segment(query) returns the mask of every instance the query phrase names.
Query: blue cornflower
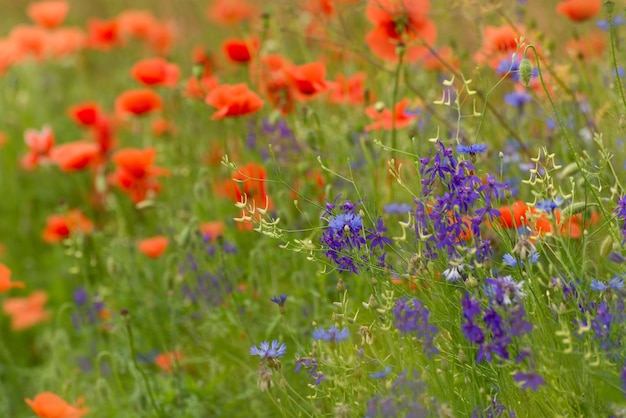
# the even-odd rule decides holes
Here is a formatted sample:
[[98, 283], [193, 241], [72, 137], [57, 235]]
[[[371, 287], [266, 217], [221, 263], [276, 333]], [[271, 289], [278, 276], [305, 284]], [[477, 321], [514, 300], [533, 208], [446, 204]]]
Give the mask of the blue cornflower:
[[518, 107], [519, 108], [532, 101], [532, 97], [525, 91], [515, 91], [505, 95], [504, 99], [506, 103], [514, 107]]
[[457, 145], [456, 152], [462, 154], [475, 154], [484, 152], [487, 148], [487, 144], [482, 144], [474, 143], [476, 144], [466, 145]]
[[606, 284], [595, 279], [592, 279], [591, 283], [590, 288], [595, 291], [603, 292], [607, 290], [608, 290], [608, 286]]
[[[596, 22], [598, 28], [604, 31], [609, 31], [609, 23], [608, 19], [606, 20], [600, 20]], [[612, 19], [612, 26], [614, 27], [622, 25], [625, 21], [622, 15], [620, 14]]]
[[385, 377], [390, 373], [392, 369], [391, 366], [386, 366], [386, 368], [384, 370], [369, 374], [370, 377], [374, 379], [380, 379]]
[[523, 382], [522, 389], [530, 389], [536, 392], [540, 385], [546, 385], [545, 381], [539, 374], [532, 372], [527, 373], [519, 372], [514, 375], [513, 379], [517, 382]]
[[312, 335], [314, 340], [323, 340], [327, 342], [340, 342], [348, 339], [350, 334], [348, 328], [343, 328], [342, 330], [338, 330], [334, 325], [330, 325], [332, 326], [327, 330], [322, 328], [314, 330]]
[[287, 295], [283, 294], [281, 294], [277, 297], [275, 294], [271, 300], [273, 302], [277, 304], [278, 306], [283, 307], [286, 301], [287, 297]]
[[602, 282], [595, 279], [592, 279], [590, 286], [592, 290], [600, 292], [604, 292], [610, 290], [619, 290], [624, 288], [624, 277], [616, 275], [608, 281], [608, 285]]
[[250, 355], [258, 355], [262, 359], [275, 359], [283, 356], [286, 352], [286, 346], [275, 339], [270, 343], [266, 341], [261, 343], [258, 347], [253, 345], [250, 349]]
[[279, 312], [284, 315], [286, 313], [285, 304], [287, 297], [288, 296], [284, 294], [280, 294], [278, 297], [274, 295], [271, 301], [279, 306]]
[[503, 255], [503, 262], [510, 267], [514, 268], [515, 267], [516, 267], [518, 263], [516, 258], [510, 254], [508, 253]]

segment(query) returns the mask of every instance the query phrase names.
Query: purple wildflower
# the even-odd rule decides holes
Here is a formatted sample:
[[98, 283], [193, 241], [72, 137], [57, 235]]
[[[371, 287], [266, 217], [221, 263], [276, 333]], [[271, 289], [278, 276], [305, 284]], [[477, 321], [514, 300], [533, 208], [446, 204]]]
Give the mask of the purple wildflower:
[[328, 330], [322, 328], [314, 330], [312, 335], [314, 340], [322, 340], [333, 343], [343, 341], [349, 338], [350, 333], [348, 329], [344, 328], [341, 330], [338, 329], [332, 324]]
[[397, 299], [396, 304], [393, 310], [394, 318], [394, 324], [401, 333], [408, 333], [417, 332], [417, 338], [421, 341], [425, 353], [428, 357], [439, 352], [437, 348], [433, 345], [433, 340], [438, 331], [436, 326], [429, 324], [429, 318], [430, 312], [423, 306], [419, 300], [413, 299], [407, 302], [407, 297], [405, 296], [401, 299]]
[[275, 339], [270, 343], [266, 341], [262, 343], [258, 346], [252, 346], [249, 351], [251, 355], [258, 355], [261, 359], [265, 360], [270, 359], [275, 359], [283, 356], [286, 352], [286, 346]]
[[547, 383], [545, 381], [539, 374], [532, 372], [527, 373], [519, 372], [514, 375], [513, 379], [517, 382], [522, 382], [522, 389], [530, 389], [533, 391], [537, 391], [538, 387]]

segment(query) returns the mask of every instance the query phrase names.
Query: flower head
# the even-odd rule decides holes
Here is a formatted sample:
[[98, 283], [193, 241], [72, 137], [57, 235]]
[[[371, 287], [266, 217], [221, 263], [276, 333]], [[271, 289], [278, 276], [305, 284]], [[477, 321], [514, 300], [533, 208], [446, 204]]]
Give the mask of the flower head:
[[261, 343], [258, 347], [253, 345], [250, 349], [250, 355], [258, 355], [262, 360], [275, 359], [283, 356], [286, 352], [286, 346], [275, 339], [270, 343], [266, 341]]
[[330, 325], [332, 326], [327, 330], [321, 328], [313, 331], [313, 340], [323, 340], [327, 342], [340, 342], [348, 339], [350, 334], [348, 329], [344, 328], [341, 330], [337, 329], [334, 325]]

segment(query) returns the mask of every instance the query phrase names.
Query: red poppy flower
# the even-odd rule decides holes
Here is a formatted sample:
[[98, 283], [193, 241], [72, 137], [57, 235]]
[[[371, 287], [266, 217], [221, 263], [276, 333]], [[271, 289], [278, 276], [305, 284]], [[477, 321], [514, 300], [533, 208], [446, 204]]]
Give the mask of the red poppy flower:
[[556, 11], [560, 14], [567, 17], [571, 20], [577, 22], [581, 22], [593, 18], [599, 12], [602, 7], [602, 0], [565, 0], [557, 5]]
[[221, 25], [228, 26], [238, 25], [244, 21], [252, 19], [258, 15], [258, 10], [253, 5], [244, 0], [216, 0], [207, 8], [207, 15], [210, 20]]
[[428, 51], [424, 44], [432, 45], [435, 41], [437, 36], [436, 26], [427, 17], [430, 6], [430, 0], [369, 0], [366, 12], [367, 18], [377, 26], [366, 35], [366, 42], [374, 54], [391, 62], [398, 62], [397, 45], [402, 42], [405, 46], [404, 61], [409, 62], [414, 62], [423, 57]]
[[47, 125], [45, 125], [40, 132], [32, 128], [27, 130], [24, 135], [24, 141], [29, 149], [28, 154], [21, 158], [21, 165], [23, 169], [32, 170], [38, 167], [42, 163], [48, 163], [50, 160], [50, 151], [54, 145], [55, 139], [52, 129]]
[[24, 282], [15, 281], [11, 281], [11, 270], [7, 267], [4, 264], [0, 263], [0, 293], [4, 293], [13, 288], [24, 288], [25, 286]]
[[90, 233], [94, 228], [93, 224], [79, 209], [74, 209], [65, 214], [57, 214], [48, 216], [45, 229], [42, 233], [42, 239], [48, 243], [56, 243], [68, 238], [73, 234], [79, 233], [86, 234]]
[[[55, 394], [50, 392], [41, 392], [33, 400], [25, 399], [25, 401], [33, 410], [38, 417], [45, 418], [80, 418], [87, 414], [89, 410], [81, 405], [71, 405]], [[76, 403], [81, 404], [80, 400]]]
[[38, 26], [18, 25], [10, 29], [9, 38], [13, 43], [16, 48], [15, 52], [20, 58], [23, 56], [32, 56], [38, 59], [43, 58], [45, 54], [48, 31]]
[[183, 358], [182, 354], [179, 349], [175, 351], [172, 351], [164, 353], [158, 354], [154, 361], [154, 363], [164, 371], [171, 374], [172, 368], [175, 364], [180, 362]]
[[131, 70], [131, 76], [140, 83], [150, 86], [158, 86], [175, 87], [177, 84], [179, 79], [180, 73], [179, 67], [175, 64], [169, 63], [163, 58], [150, 58], [139, 61], [135, 64]]
[[269, 208], [273, 207], [272, 203], [266, 191], [265, 185], [267, 177], [265, 169], [262, 165], [255, 163], [248, 163], [238, 168], [238, 171], [233, 175], [232, 179], [228, 180], [221, 185], [217, 187], [218, 194], [229, 198], [235, 202], [243, 202], [244, 200], [256, 207], [265, 208], [266, 206]]
[[55, 147], [51, 150], [50, 155], [51, 160], [64, 172], [70, 172], [79, 171], [84, 169], [91, 164], [98, 162], [99, 160], [101, 150], [99, 144], [93, 142], [83, 141], [75, 141], [77, 142], [66, 143]]
[[187, 79], [183, 92], [184, 95], [190, 98], [199, 99], [203, 98], [216, 87], [220, 84], [216, 76], [209, 75], [204, 75], [199, 79], [193, 76]]
[[142, 240], [138, 242], [137, 247], [140, 252], [146, 256], [150, 258], [158, 258], [162, 256], [167, 248], [169, 243], [169, 239], [164, 236], [154, 236], [156, 237], [147, 238]]
[[175, 125], [169, 120], [162, 118], [158, 118], [160, 119], [156, 119], [152, 122], [151, 129], [152, 127], [152, 132], [155, 136], [160, 137], [175, 133], [176, 129]]
[[348, 78], [341, 74], [337, 74], [335, 81], [336, 81], [331, 87], [331, 93], [329, 99], [331, 102], [339, 104], [346, 104], [359, 105], [364, 103], [365, 99], [365, 90], [364, 83], [367, 75], [363, 72], [358, 72]]
[[75, 123], [81, 126], [92, 126], [96, 124], [103, 116], [102, 111], [97, 103], [93, 102], [85, 102], [72, 106], [68, 110], [68, 114]]
[[162, 100], [160, 96], [152, 90], [146, 89], [139, 89], [137, 90], [129, 90], [119, 95], [116, 100], [115, 105], [116, 111], [121, 114], [132, 114], [138, 116], [143, 115], [162, 108]]
[[255, 38], [249, 40], [230, 38], [223, 42], [222, 47], [224, 53], [229, 60], [236, 63], [248, 63], [257, 51], [259, 46], [259, 41]]
[[503, 206], [499, 208], [500, 216], [498, 219], [499, 223], [506, 229], [516, 229], [523, 225], [528, 225], [528, 215], [534, 213], [535, 211], [534, 207], [528, 207], [523, 201], [519, 200], [510, 205]]
[[86, 40], [86, 36], [82, 29], [74, 28], [59, 28], [49, 34], [47, 38], [47, 51], [50, 56], [58, 58], [74, 54], [81, 50], [85, 46]]
[[[394, 126], [393, 119], [393, 112], [389, 109], [378, 110], [375, 105], [371, 105], [365, 111], [366, 115], [375, 121], [364, 128], [367, 131], [384, 129], [385, 130], [392, 130]], [[408, 126], [417, 119], [417, 115], [410, 115], [406, 114], [406, 109], [409, 103], [409, 99], [406, 98], [395, 104], [395, 129], [401, 129]]]
[[327, 90], [330, 84], [324, 80], [326, 73], [326, 68], [324, 64], [320, 62], [314, 62], [296, 66], [291, 66], [284, 69], [291, 82], [294, 87], [297, 99], [301, 101], [305, 101], [310, 99], [320, 93]]
[[91, 48], [102, 50], [107, 50], [119, 45], [121, 41], [118, 28], [118, 22], [115, 20], [102, 20], [94, 18], [95, 19], [89, 19], [87, 23], [87, 46]]
[[205, 99], [206, 103], [218, 109], [210, 118], [214, 120], [229, 117], [243, 116], [254, 113], [261, 109], [263, 105], [263, 100], [256, 94], [250, 90], [245, 83], [232, 85], [226, 84], [216, 87], [209, 93]]
[[38, 25], [50, 29], [54, 28], [62, 24], [69, 10], [69, 4], [63, 0], [52, 0], [50, 1], [45, 1], [32, 3], [28, 6], [27, 11], [28, 16]]
[[158, 25], [158, 21], [151, 12], [143, 10], [126, 10], [118, 15], [117, 19], [120, 36], [121, 35], [127, 38], [131, 37], [145, 40], [149, 39], [154, 28]]
[[48, 319], [50, 314], [43, 308], [48, 298], [46, 291], [35, 291], [30, 296], [23, 298], [8, 298], [3, 301], [3, 311], [11, 317], [11, 328], [16, 331], [19, 331], [30, 328]]
[[260, 80], [260, 84], [259, 88], [268, 99], [274, 108], [280, 109], [284, 115], [290, 113], [294, 107], [294, 93], [292, 84], [286, 70], [294, 65], [289, 60], [277, 54], [268, 54], [261, 58], [259, 67], [251, 66], [251, 79], [256, 80]]
[[156, 152], [153, 148], [141, 149], [128, 148], [117, 151], [113, 156], [113, 161], [116, 165], [116, 169], [109, 177], [109, 182], [128, 194], [133, 202], [137, 203], [160, 191], [160, 185], [156, 177], [169, 175], [169, 171], [165, 169], [153, 165], [156, 157]]

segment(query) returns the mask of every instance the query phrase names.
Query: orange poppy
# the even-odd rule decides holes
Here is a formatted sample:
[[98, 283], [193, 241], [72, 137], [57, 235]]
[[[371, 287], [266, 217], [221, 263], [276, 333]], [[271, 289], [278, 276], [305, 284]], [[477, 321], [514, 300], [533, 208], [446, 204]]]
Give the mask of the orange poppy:
[[250, 90], [244, 82], [240, 84], [232, 85], [224, 84], [213, 89], [205, 98], [206, 103], [218, 109], [210, 118], [214, 120], [229, 117], [243, 116], [254, 113], [263, 108], [263, 100], [255, 93]]
[[64, 214], [57, 214], [48, 216], [45, 229], [42, 233], [42, 239], [48, 243], [56, 243], [68, 238], [73, 234], [78, 233], [87, 234], [94, 230], [94, 224], [78, 209], [74, 209]]
[[42, 27], [49, 29], [54, 28], [62, 24], [69, 11], [69, 4], [63, 0], [52, 0], [46, 1], [32, 3], [27, 7], [27, 13], [33, 22]]
[[221, 185], [217, 187], [218, 194], [229, 198], [235, 202], [242, 202], [245, 200], [250, 204], [260, 208], [265, 208], [266, 206], [271, 209], [273, 206], [265, 187], [267, 177], [265, 169], [262, 165], [255, 163], [249, 163], [238, 167], [238, 171], [233, 175], [232, 179], [228, 180]]
[[48, 298], [46, 291], [34, 291], [30, 296], [23, 298], [8, 298], [3, 301], [3, 312], [11, 317], [11, 328], [16, 331], [27, 329], [47, 320], [49, 317], [49, 312], [45, 311], [44, 306]]
[[101, 149], [98, 143], [84, 141], [78, 141], [60, 145], [53, 148], [50, 153], [50, 157], [53, 162], [57, 164], [61, 171], [66, 172], [71, 172], [83, 170], [92, 163], [96, 163], [99, 159]]
[[528, 225], [528, 214], [534, 214], [535, 211], [534, 207], [528, 207], [523, 201], [519, 200], [512, 204], [503, 206], [498, 209], [500, 213], [498, 220], [503, 227], [507, 229], [516, 229], [523, 225]]
[[[474, 60], [479, 64], [486, 63], [493, 68], [497, 68], [500, 63], [503, 59], [510, 59], [512, 54], [518, 52], [520, 36], [512, 27], [506, 25], [500, 27], [488, 26], [484, 29], [483, 38], [483, 42], [480, 51], [474, 55]], [[519, 29], [522, 34], [525, 32], [525, 28], [519, 27]], [[528, 56], [531, 58], [532, 54]]]
[[140, 252], [146, 256], [150, 258], [158, 258], [162, 256], [166, 250], [168, 246], [169, 242], [168, 238], [164, 236], [154, 236], [156, 237], [147, 238], [142, 240], [138, 242], [137, 247]]
[[207, 94], [220, 84], [216, 76], [210, 75], [204, 75], [199, 79], [192, 76], [187, 79], [183, 92], [184, 95], [190, 98], [199, 99], [206, 97]]
[[223, 236], [224, 230], [224, 223], [221, 221], [214, 221], [210, 222], [202, 223], [199, 226], [201, 232], [204, 238], [212, 242], [216, 241], [218, 238]]
[[22, 55], [22, 52], [20, 48], [18, 43], [13, 39], [9, 38], [0, 39], [0, 76], [6, 71], [14, 64], [18, 62]]
[[8, 137], [7, 136], [4, 132], [0, 131], [0, 148], [4, 146], [8, 141]]
[[251, 20], [258, 15], [258, 10], [253, 5], [244, 0], [216, 0], [207, 8], [207, 15], [210, 20], [216, 23], [226, 26], [232, 26], [237, 25], [247, 20]]
[[180, 74], [180, 69], [176, 64], [170, 63], [162, 58], [149, 58], [138, 62], [131, 68], [131, 76], [140, 83], [150, 86], [158, 86], [175, 87], [178, 82]]
[[117, 97], [115, 104], [116, 111], [121, 114], [132, 114], [136, 116], [140, 116], [162, 108], [162, 100], [160, 96], [152, 90], [146, 89], [138, 89], [136, 90], [129, 90], [124, 92]]
[[283, 115], [285, 115], [292, 111], [294, 107], [294, 94], [292, 85], [287, 74], [286, 69], [294, 65], [289, 60], [277, 54], [269, 54], [262, 57], [258, 68], [251, 66], [251, 79], [256, 80], [260, 80], [260, 89], [267, 98], [274, 108], [280, 109]]
[[176, 130], [175, 125], [170, 121], [164, 118], [160, 118], [153, 121], [151, 126], [152, 132], [155, 136], [160, 137], [170, 134], [174, 134]]
[[564, 0], [559, 3], [556, 8], [557, 12], [575, 22], [581, 22], [593, 18], [599, 12], [602, 7], [602, 0]]
[[172, 367], [183, 359], [182, 353], [179, 350], [158, 354], [154, 361], [156, 365], [166, 372], [171, 374]]
[[73, 121], [77, 124], [81, 126], [92, 126], [96, 124], [103, 116], [102, 111], [97, 103], [93, 102], [84, 102], [79, 104], [72, 106], [68, 109], [68, 114]]
[[52, 32], [48, 35], [46, 44], [48, 53], [50, 56], [58, 58], [74, 54], [81, 50], [84, 46], [86, 42], [86, 35], [81, 29], [75, 28], [60, 28]]
[[231, 61], [235, 63], [245, 63], [249, 62], [258, 50], [259, 45], [259, 41], [255, 38], [249, 40], [230, 38], [223, 42], [222, 47], [225, 56]]
[[151, 12], [143, 10], [126, 10], [118, 15], [116, 20], [118, 24], [119, 33], [121, 36], [126, 38], [131, 37], [145, 40], [149, 39], [154, 28], [158, 25], [158, 21]]
[[332, 17], [335, 13], [334, 0], [307, 0], [304, 7], [305, 9], [315, 16], [319, 16]]
[[162, 176], [169, 175], [169, 171], [165, 169], [153, 165], [156, 157], [156, 152], [153, 148], [141, 149], [128, 148], [117, 151], [113, 156], [113, 161], [117, 167], [115, 171], [109, 177], [109, 182], [119, 188], [131, 198], [133, 202], [137, 203], [146, 199], [149, 195], [153, 195], [159, 192], [161, 187], [157, 179], [158, 176]]
[[[365, 111], [366, 115], [375, 121], [365, 127], [365, 131], [378, 130], [392, 130], [394, 126], [393, 121], [393, 112], [389, 109], [383, 109], [381, 110], [377, 109], [375, 105], [371, 105]], [[401, 129], [408, 126], [417, 119], [417, 115], [410, 115], [406, 114], [406, 109], [409, 103], [409, 99], [406, 98], [395, 104], [395, 129]]]
[[10, 30], [9, 38], [14, 44], [17, 53], [20, 58], [23, 56], [32, 56], [38, 59], [43, 58], [45, 51], [45, 47], [48, 35], [48, 32], [44, 29], [38, 26], [22, 25], [17, 25]]
[[89, 19], [87, 23], [87, 38], [86, 45], [92, 49], [107, 50], [119, 45], [121, 41], [120, 39], [118, 22], [114, 19], [110, 20], [104, 20], [93, 18], [95, 19]]
[[432, 71], [445, 71], [449, 69], [442, 63], [442, 61], [448, 64], [454, 68], [459, 70], [460, 63], [458, 58], [454, 57], [452, 48], [447, 46], [436, 49], [437, 56], [429, 52], [423, 59], [422, 66], [425, 70]]
[[398, 62], [397, 47], [402, 42], [405, 46], [404, 58], [405, 62], [414, 62], [423, 57], [428, 51], [424, 44], [432, 45], [435, 41], [437, 36], [436, 26], [427, 17], [430, 6], [429, 0], [369, 0], [366, 10], [367, 19], [377, 26], [366, 35], [366, 42], [374, 54], [383, 59], [393, 62]]
[[325, 64], [318, 62], [314, 62], [296, 66], [291, 66], [284, 69], [290, 81], [294, 87], [295, 97], [302, 102], [310, 99], [320, 93], [327, 90], [330, 84], [324, 80], [326, 73], [326, 69]]
[[[86, 408], [83, 408], [82, 405], [71, 405], [55, 394], [50, 392], [42, 392], [35, 396], [34, 400], [26, 399], [24, 400], [33, 410], [38, 417], [45, 418], [81, 418], [90, 411]], [[79, 404], [82, 402], [79, 399]]]
[[358, 72], [351, 76], [347, 77], [341, 74], [337, 74], [335, 81], [331, 87], [331, 92], [329, 99], [332, 103], [343, 104], [359, 105], [364, 103], [365, 99], [365, 90], [364, 83], [367, 75], [363, 72]]
[[581, 60], [585, 60], [597, 57], [602, 57], [606, 49], [606, 36], [600, 31], [596, 31], [579, 38], [571, 40], [565, 43], [564, 49], [569, 56]]
[[0, 293], [4, 293], [13, 288], [24, 288], [25, 286], [24, 282], [15, 281], [11, 281], [11, 271], [8, 267], [1, 263], [0, 264]]

